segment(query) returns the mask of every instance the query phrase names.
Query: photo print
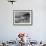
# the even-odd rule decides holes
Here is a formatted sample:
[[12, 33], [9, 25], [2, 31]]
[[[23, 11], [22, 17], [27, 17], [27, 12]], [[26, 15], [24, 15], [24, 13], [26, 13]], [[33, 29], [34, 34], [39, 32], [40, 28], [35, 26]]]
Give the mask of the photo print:
[[31, 19], [32, 15], [32, 10], [13, 10], [13, 24], [31, 24], [32, 23]]

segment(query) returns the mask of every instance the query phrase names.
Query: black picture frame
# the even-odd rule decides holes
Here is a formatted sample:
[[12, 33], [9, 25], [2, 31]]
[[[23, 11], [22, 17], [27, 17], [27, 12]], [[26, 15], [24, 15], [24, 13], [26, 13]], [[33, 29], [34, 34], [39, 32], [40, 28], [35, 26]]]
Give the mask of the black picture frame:
[[[33, 11], [32, 10], [13, 10], [13, 25], [32, 25], [33, 24]], [[25, 15], [27, 19], [24, 19], [25, 18]], [[22, 19], [22, 18], [24, 18]], [[24, 16], [24, 17], [23, 17]], [[30, 18], [30, 19], [29, 19]]]

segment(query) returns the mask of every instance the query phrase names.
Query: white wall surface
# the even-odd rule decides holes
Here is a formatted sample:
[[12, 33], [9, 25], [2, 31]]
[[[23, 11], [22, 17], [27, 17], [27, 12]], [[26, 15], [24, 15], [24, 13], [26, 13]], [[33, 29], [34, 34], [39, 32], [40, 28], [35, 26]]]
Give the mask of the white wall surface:
[[[42, 41], [46, 40], [46, 0], [17, 0], [13, 5], [9, 2], [6, 0], [0, 0], [0, 41], [3, 40], [15, 40], [15, 38], [16, 38], [18, 33], [21, 32], [25, 32], [31, 34], [31, 38], [34, 40], [41, 41], [39, 40], [44, 40]], [[31, 26], [14, 26], [13, 23], [13, 10], [31, 10], [32, 8], [33, 12], [33, 25]]]

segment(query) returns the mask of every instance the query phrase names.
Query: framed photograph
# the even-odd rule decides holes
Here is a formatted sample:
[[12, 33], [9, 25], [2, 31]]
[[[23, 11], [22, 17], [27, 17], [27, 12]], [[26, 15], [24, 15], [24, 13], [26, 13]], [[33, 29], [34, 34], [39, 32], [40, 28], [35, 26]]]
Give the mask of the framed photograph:
[[32, 10], [13, 10], [13, 24], [16, 25], [30, 25], [28, 24], [32, 25]]

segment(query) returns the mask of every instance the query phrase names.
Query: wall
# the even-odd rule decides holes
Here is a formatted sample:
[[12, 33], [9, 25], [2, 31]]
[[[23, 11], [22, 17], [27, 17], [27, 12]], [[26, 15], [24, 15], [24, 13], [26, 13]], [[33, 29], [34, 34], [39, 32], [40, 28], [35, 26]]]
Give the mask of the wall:
[[[17, 36], [18, 32], [25, 32], [31, 35], [31, 38], [34, 40], [38, 40], [36, 41], [44, 40], [42, 41], [46, 40], [46, 0], [17, 0], [16, 3], [15, 2], [13, 6], [11, 3], [6, 0], [0, 0], [0, 40], [12, 40], [10, 39], [14, 40], [15, 40], [15, 39]], [[28, 10], [32, 9], [33, 11], [33, 25], [31, 26], [14, 26], [13, 23], [13, 10], [23, 10], [21, 9]]]

